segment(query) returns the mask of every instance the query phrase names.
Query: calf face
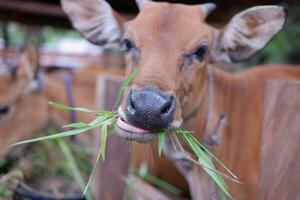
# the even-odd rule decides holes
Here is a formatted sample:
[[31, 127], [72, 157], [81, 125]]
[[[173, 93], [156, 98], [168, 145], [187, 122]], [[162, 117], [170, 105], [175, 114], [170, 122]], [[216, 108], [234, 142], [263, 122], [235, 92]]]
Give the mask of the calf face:
[[[38, 71], [37, 58], [37, 54], [36, 50], [32, 45], [28, 45], [22, 54], [16, 56], [16, 58], [10, 58], [14, 62], [6, 63], [8, 62], [2, 62], [0, 68], [0, 123], [13, 114], [15, 110], [14, 107], [18, 102], [20, 97], [24, 94], [33, 92], [36, 88], [36, 82], [35, 77], [36, 79]], [[3, 58], [4, 61], [6, 61], [8, 58]]]
[[44, 102], [35, 92], [38, 85], [36, 79], [38, 75], [37, 54], [36, 49], [32, 46], [27, 46], [23, 53], [15, 56], [14, 60], [17, 62], [12, 65], [6, 65], [2, 64], [0, 67], [0, 125], [1, 128], [0, 133], [1, 140], [0, 138], [0, 158], [8, 150], [8, 146], [13, 143], [23, 139], [27, 139], [35, 134], [34, 132], [40, 125], [45, 118], [45, 112], [41, 112], [41, 108], [47, 108], [47, 102]]
[[191, 6], [180, 4], [161, 3], [144, 0], [137, 1], [140, 11], [138, 15], [133, 20], [126, 22], [103, 0], [62, 0], [63, 8], [69, 16], [75, 28], [91, 42], [102, 45], [112, 42], [119, 43], [121, 48], [125, 55], [127, 66], [126, 70], [127, 76], [140, 66], [140, 71], [127, 87], [123, 97], [123, 101], [119, 109], [120, 119], [118, 120], [119, 134], [128, 139], [132, 139], [142, 142], [148, 142], [158, 130], [176, 128], [181, 126], [186, 116], [193, 111], [200, 92], [204, 88], [207, 77], [207, 71], [210, 64], [217, 61], [240, 61], [248, 58], [264, 47], [282, 27], [286, 20], [286, 9], [276, 6], [259, 6], [248, 9], [234, 16], [227, 26], [220, 31], [205, 23], [205, 18], [215, 7], [212, 3]]

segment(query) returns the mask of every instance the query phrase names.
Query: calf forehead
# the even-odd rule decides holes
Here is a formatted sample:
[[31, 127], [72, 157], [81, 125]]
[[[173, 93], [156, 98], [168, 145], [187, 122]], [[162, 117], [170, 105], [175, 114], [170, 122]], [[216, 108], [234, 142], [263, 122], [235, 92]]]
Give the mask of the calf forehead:
[[144, 45], [153, 46], [158, 44], [163, 48], [173, 48], [177, 47], [183, 50], [182, 48], [187, 46], [192, 43], [196, 40], [203, 38], [207, 33], [203, 15], [199, 6], [189, 6], [180, 4], [158, 3], [154, 3], [142, 9], [137, 17], [130, 23], [128, 27], [128, 31], [134, 38], [136, 43]]

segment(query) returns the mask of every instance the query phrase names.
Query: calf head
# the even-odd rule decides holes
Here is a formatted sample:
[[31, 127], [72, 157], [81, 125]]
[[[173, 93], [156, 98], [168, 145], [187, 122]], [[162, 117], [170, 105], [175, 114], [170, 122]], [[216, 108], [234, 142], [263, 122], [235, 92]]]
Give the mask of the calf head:
[[15, 57], [6, 58], [2, 58], [3, 62], [1, 63], [0, 70], [0, 121], [5, 119], [8, 116], [15, 110], [14, 107], [15, 104], [18, 103], [19, 98], [24, 94], [32, 92], [37, 89], [36, 77], [38, 76], [37, 54], [36, 50], [33, 46], [29, 45], [24, 50], [24, 52], [19, 55], [15, 55]]
[[125, 55], [127, 76], [132, 73], [135, 68], [140, 67], [140, 71], [127, 87], [123, 97], [123, 102], [119, 108], [120, 119], [118, 120], [119, 134], [124, 137], [142, 142], [148, 142], [158, 130], [163, 129], [176, 128], [181, 126], [186, 116], [196, 108], [196, 101], [200, 91], [204, 88], [209, 64], [218, 61], [236, 62], [249, 58], [265, 46], [282, 27], [286, 20], [287, 13], [284, 8], [277, 6], [259, 6], [248, 9], [234, 16], [227, 26], [219, 30], [207, 24], [204, 19], [216, 6], [210, 3], [199, 5], [189, 5], [154, 2], [147, 0], [136, 0], [140, 11], [138, 15], [131, 21], [125, 21], [113, 10], [105, 0], [62, 0], [62, 4], [65, 11], [69, 16], [73, 25], [86, 39], [95, 44], [104, 45], [111, 42], [118, 43]]
[[[37, 126], [39, 120], [46, 118], [37, 114], [32, 114], [37, 112], [39, 105], [38, 101], [34, 101], [31, 97], [38, 88], [38, 76], [37, 53], [35, 48], [29, 45], [24, 50], [24, 52], [19, 55], [14, 56], [12, 64], [8, 65], [3, 63], [0, 67], [0, 128], [1, 126], [0, 135], [0, 146], [2, 147], [0, 151], [0, 157], [7, 149], [8, 145], [19, 140], [24, 139], [30, 134], [33, 134], [33, 127]], [[47, 108], [47, 102], [44, 107]]]

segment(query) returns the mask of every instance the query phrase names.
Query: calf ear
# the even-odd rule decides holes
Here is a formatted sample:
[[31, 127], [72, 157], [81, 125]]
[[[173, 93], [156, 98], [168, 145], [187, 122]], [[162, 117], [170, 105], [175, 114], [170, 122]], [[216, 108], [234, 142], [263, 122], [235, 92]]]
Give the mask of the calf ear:
[[41, 75], [41, 71], [39, 63], [39, 55], [38, 48], [35, 46], [31, 44], [27, 44], [22, 50], [23, 51], [19, 53], [19, 61], [17, 69], [17, 79], [20, 80], [25, 80], [28, 84], [28, 90], [32, 92], [36, 91], [40, 88], [42, 84]]
[[19, 53], [19, 61], [18, 65], [17, 74], [18, 78], [22, 77], [26, 77], [29, 80], [33, 80], [36, 76], [40, 69], [39, 64], [39, 56], [38, 49], [35, 45], [28, 43]]
[[97, 45], [104, 45], [108, 43], [119, 42], [122, 36], [123, 30], [123, 20], [117, 13], [113, 11], [109, 4], [103, 0], [61, 0], [62, 5], [63, 9], [68, 16], [71, 22], [75, 29], [81, 33], [81, 35], [91, 42]]
[[287, 9], [279, 6], [257, 6], [246, 10], [234, 16], [224, 30], [216, 31], [214, 37], [212, 53], [212, 57], [214, 61], [223, 61], [236, 62], [241, 61], [248, 58], [252, 56], [264, 47], [282, 28], [286, 21], [288, 12], [287, 13]]

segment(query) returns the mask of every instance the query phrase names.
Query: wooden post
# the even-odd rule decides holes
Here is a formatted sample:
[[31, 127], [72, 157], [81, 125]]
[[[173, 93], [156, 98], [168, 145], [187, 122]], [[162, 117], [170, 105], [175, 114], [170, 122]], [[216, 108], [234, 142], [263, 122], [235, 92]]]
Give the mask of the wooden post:
[[157, 200], [174, 200], [174, 198], [172, 198], [166, 195], [148, 183], [145, 182], [136, 176], [130, 175], [129, 176], [127, 179], [128, 184], [130, 185], [129, 190], [129, 198], [140, 200], [152, 200], [150, 199]]
[[284, 81], [268, 81], [265, 88], [264, 108], [264, 112], [262, 128], [261, 158], [260, 169], [259, 198], [261, 200], [267, 200], [300, 199], [300, 189], [299, 185], [300, 175], [299, 171], [300, 167], [300, 162], [299, 158], [300, 150], [300, 82]]
[[[123, 177], [127, 176], [129, 161], [129, 143], [123, 139], [112, 133], [107, 140], [106, 151], [106, 157], [104, 162], [99, 165], [96, 172], [94, 188], [94, 200], [121, 200], [123, 196], [124, 188], [124, 184]], [[112, 110], [115, 102], [115, 98], [121, 83], [122, 77], [113, 76], [109, 75], [101, 75], [97, 81], [97, 85], [96, 100], [98, 109], [105, 109]], [[97, 142], [96, 140], [98, 150], [99, 144], [98, 139]]]

